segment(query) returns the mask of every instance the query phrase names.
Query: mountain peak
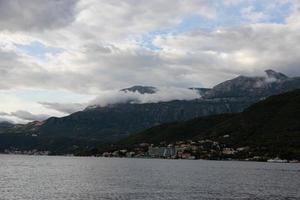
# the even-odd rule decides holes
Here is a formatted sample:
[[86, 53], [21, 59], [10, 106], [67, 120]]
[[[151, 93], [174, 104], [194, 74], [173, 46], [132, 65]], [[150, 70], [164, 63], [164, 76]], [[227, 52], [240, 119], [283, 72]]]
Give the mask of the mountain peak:
[[229, 98], [236, 97], [250, 97], [263, 98], [272, 95], [280, 93], [284, 91], [288, 91], [294, 89], [300, 88], [300, 79], [296, 77], [289, 77], [282, 73], [275, 71], [271, 69], [265, 70], [266, 76], [256, 76], [252, 77], [244, 76], [239, 76], [235, 78], [221, 83], [217, 85], [210, 91], [205, 94], [204, 98], [218, 98], [231, 97]]
[[265, 70], [265, 74], [266, 73], [268, 78], [273, 78], [279, 80], [284, 80], [288, 78], [289, 77], [284, 74], [279, 72], [277, 72], [271, 69], [267, 69], [269, 70]]
[[157, 89], [157, 88], [150, 86], [146, 86], [136, 85], [128, 88], [126, 88], [119, 90], [126, 93], [127, 92], [137, 92], [141, 94], [151, 94], [156, 93]]

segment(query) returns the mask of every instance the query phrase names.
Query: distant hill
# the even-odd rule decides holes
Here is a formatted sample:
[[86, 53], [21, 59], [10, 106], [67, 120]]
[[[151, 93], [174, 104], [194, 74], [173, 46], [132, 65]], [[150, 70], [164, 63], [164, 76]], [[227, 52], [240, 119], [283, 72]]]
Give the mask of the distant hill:
[[58, 136], [77, 137], [95, 139], [105, 142], [117, 141], [119, 139], [153, 126], [168, 122], [177, 121], [184, 121], [199, 116], [203, 116], [218, 113], [225, 113], [238, 112], [242, 111], [241, 108], [244, 108], [252, 104], [255, 100], [254, 99], [242, 101], [243, 100], [233, 101], [221, 100], [215, 101], [209, 100], [175, 101], [154, 103], [138, 104], [118, 104], [107, 107], [100, 107], [75, 113], [63, 118], [51, 118], [45, 121], [45, 123], [38, 128], [36, 132], [41, 136]]
[[[206, 139], [210, 139], [215, 140], [233, 147], [250, 146], [253, 151], [260, 151], [257, 153], [262, 155], [267, 154], [275, 156], [279, 155], [285, 158], [295, 158], [300, 159], [300, 89], [295, 91], [289, 92], [283, 94], [272, 96], [251, 106], [242, 113], [221, 115], [198, 118], [185, 122], [181, 122], [165, 124], [148, 129], [138, 134], [129, 137], [120, 141], [120, 144], [132, 145], [145, 142], [157, 144], [163, 141], [172, 142], [191, 139], [195, 140]], [[225, 138], [224, 135], [230, 136]]]
[[5, 121], [1, 121], [0, 124], [0, 132], [5, 131], [10, 128], [11, 128], [15, 125], [10, 122]]

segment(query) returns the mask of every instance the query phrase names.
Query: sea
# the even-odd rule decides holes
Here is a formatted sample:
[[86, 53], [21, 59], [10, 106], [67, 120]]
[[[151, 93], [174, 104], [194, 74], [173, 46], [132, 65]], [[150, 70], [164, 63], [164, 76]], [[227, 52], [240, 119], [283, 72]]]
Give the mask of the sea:
[[280, 199], [289, 200], [300, 199], [300, 164], [292, 163], [278, 163], [230, 161], [184, 160], [150, 159], [83, 157], [50, 156], [6, 155], [0, 155], [0, 200], [124, 200], [174, 200], [239, 199], [275, 200]]

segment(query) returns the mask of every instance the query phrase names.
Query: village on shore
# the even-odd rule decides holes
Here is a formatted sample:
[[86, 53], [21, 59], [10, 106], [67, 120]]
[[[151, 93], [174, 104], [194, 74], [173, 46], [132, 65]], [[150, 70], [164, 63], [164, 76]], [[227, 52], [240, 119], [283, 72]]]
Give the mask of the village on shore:
[[[198, 159], [213, 160], [233, 160], [256, 161], [281, 162], [284, 163], [284, 162], [299, 163], [300, 161], [296, 160], [283, 160], [278, 157], [263, 156], [259, 156], [254, 152], [252, 152], [250, 146], [245, 146], [234, 148], [228, 146], [212, 140], [207, 139], [205, 140], [194, 141], [190, 140], [184, 141], [180, 141], [173, 143], [167, 144], [166, 142], [162, 142], [158, 145], [156, 145], [145, 143], [141, 143], [133, 148], [127, 149], [126, 148], [112, 151], [107, 151], [97, 156], [108, 157], [115, 157], [138, 158], [151, 158], [174, 159], [183, 159], [194, 160]], [[226, 138], [230, 136], [225, 135]]]
[[[204, 139], [197, 141], [190, 140], [184, 141], [178, 141], [174, 143], [170, 143], [162, 142], [157, 145], [146, 143], [142, 143], [126, 148], [113, 147], [110, 151], [106, 151], [101, 153], [97, 153], [92, 155], [70, 154], [62, 154], [65, 156], [86, 156], [107, 157], [130, 158], [148, 158], [171, 159], [178, 159], [195, 160], [199, 159], [210, 160], [230, 160], [253, 161], [262, 161], [282, 163], [300, 163], [300, 160], [290, 160], [282, 159], [278, 156], [258, 155], [257, 154], [254, 149], [252, 149], [248, 146], [243, 146], [234, 148], [222, 143], [208, 139]], [[30, 150], [7, 149], [2, 153], [9, 154], [34, 155], [56, 155], [49, 151], [41, 151], [36, 149]], [[222, 137], [230, 137], [228, 134]]]

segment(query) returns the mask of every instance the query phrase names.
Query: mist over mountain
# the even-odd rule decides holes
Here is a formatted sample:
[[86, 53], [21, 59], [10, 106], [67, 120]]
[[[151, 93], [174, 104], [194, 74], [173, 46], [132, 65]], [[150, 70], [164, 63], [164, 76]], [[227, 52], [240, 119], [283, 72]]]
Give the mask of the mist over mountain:
[[190, 88], [185, 88], [163, 87], [158, 88], [151, 86], [144, 86], [138, 85], [118, 90], [105, 92], [89, 103], [89, 108], [94, 108], [98, 106], [104, 107], [104, 106], [122, 103], [150, 103], [165, 102], [175, 100], [211, 99], [224, 98], [262, 98], [283, 92], [299, 88], [300, 84], [300, 77], [290, 77], [274, 70], [265, 70], [265, 76], [250, 77], [244, 76], [239, 76], [233, 79], [221, 83], [211, 88], [198, 88], [194, 87]]
[[151, 103], [166, 102], [174, 100], [189, 100], [198, 99], [201, 97], [197, 91], [186, 88], [162, 87], [158, 88], [145, 86], [135, 86], [119, 90], [115, 91], [110, 91], [103, 93], [93, 100], [87, 104], [91, 105], [86, 108], [89, 109], [100, 107], [111, 106], [115, 104], [127, 104], [125, 103], [138, 104]]
[[206, 92], [203, 97], [206, 98], [230, 98], [249, 97], [253, 97], [260, 98], [269, 96], [283, 92], [299, 88], [300, 84], [300, 77], [289, 77], [281, 73], [277, 72], [273, 70], [266, 70], [266, 76], [256, 77], [239, 76], [231, 80], [226, 81], [219, 84], [215, 86], [210, 90]]
[[33, 135], [39, 138], [51, 138], [55, 140], [58, 138], [64, 138], [69, 141], [92, 141], [92, 143], [106, 143], [115, 141], [154, 126], [165, 123], [179, 121], [184, 121], [199, 117], [227, 113], [234, 113], [241, 112], [251, 105], [272, 95], [292, 90], [300, 87], [300, 77], [287, 77], [286, 75], [270, 70], [266, 70], [266, 76], [258, 77], [251, 77], [241, 76], [221, 83], [210, 89], [206, 88], [158, 88], [146, 86], [135, 86], [116, 91], [106, 93], [93, 100], [87, 108], [82, 111], [77, 112], [61, 118], [53, 117], [41, 122], [34, 122], [23, 125], [15, 125], [0, 132], [2, 134], [14, 134], [31, 137]]

